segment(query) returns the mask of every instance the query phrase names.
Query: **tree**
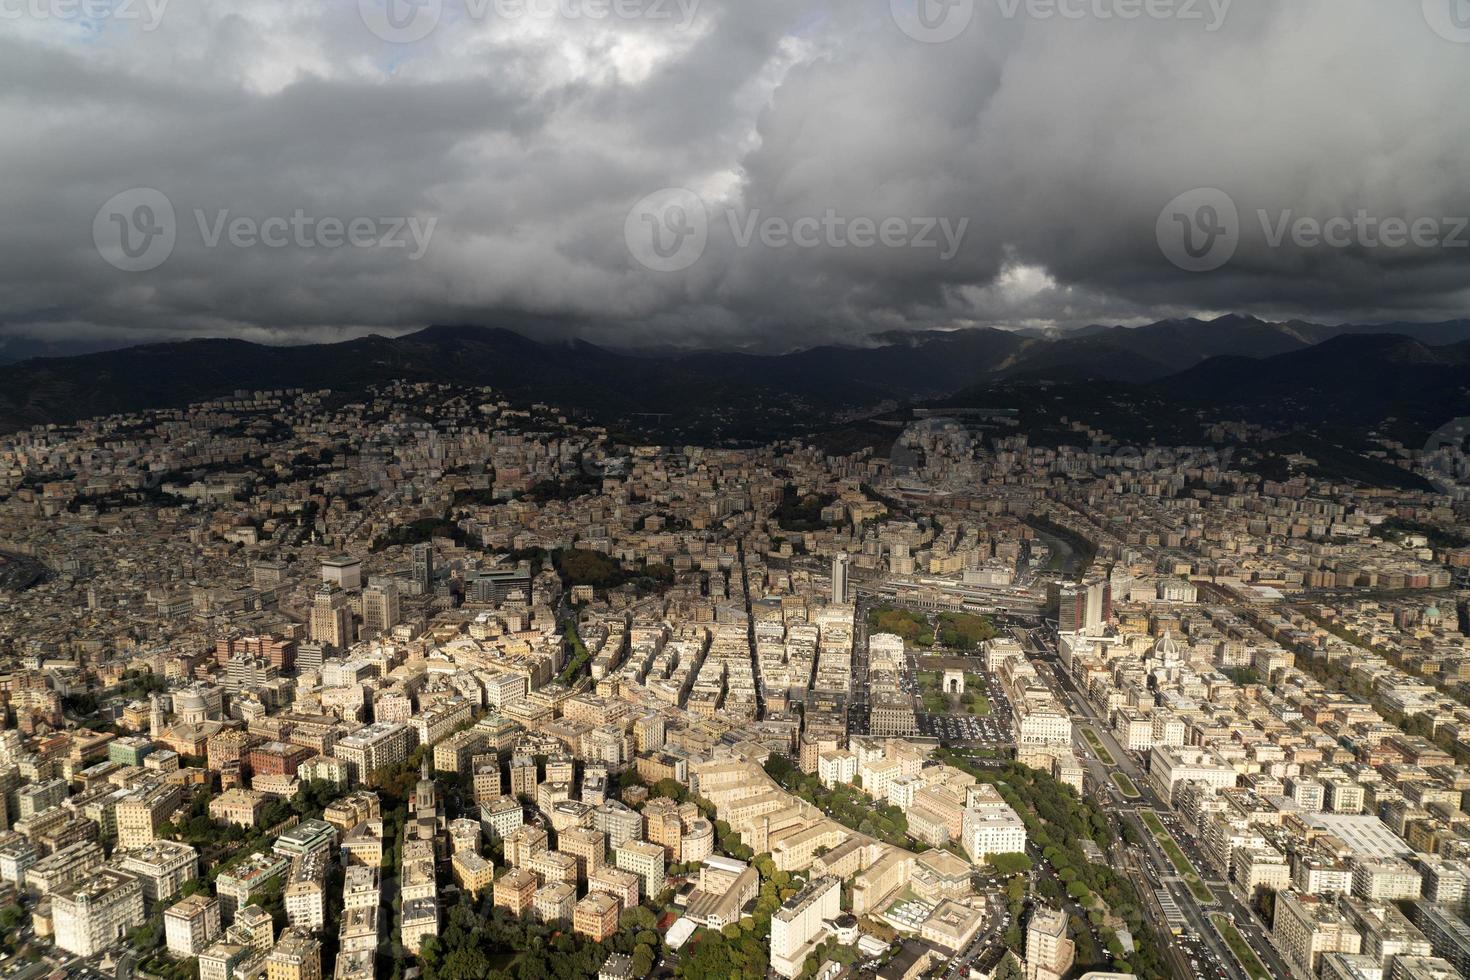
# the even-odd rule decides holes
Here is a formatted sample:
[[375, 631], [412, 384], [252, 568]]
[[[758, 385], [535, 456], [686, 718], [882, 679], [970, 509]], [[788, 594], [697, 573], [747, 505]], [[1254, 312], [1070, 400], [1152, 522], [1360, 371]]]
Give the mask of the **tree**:
[[988, 856], [987, 860], [999, 875], [1009, 877], [1030, 872], [1034, 865], [1030, 858], [1023, 853], [1018, 854], [993, 854]]
[[679, 803], [683, 803], [687, 796], [687, 789], [675, 779], [669, 778], [664, 778], [655, 783], [651, 790], [651, 795], [658, 797], [665, 797], [674, 800]]
[[652, 911], [642, 906], [636, 906], [624, 911], [619, 918], [620, 929], [637, 932], [655, 931], [657, 926], [657, 920]]
[[994, 980], [1023, 980], [1024, 974], [1015, 956], [1007, 953], [998, 966], [994, 975]]

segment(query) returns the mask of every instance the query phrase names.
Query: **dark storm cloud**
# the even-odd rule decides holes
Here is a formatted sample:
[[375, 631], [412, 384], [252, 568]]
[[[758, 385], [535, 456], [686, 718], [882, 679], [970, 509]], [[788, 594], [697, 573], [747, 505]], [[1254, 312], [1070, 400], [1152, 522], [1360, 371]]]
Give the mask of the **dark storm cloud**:
[[[914, 4], [932, 0], [545, 0], [538, 12], [446, 0], [436, 28], [411, 44], [383, 40], [366, 27], [357, 0], [171, 0], [154, 30], [135, 19], [81, 25], [38, 14], [48, 0], [25, 0], [0, 19], [0, 333], [89, 340], [227, 333], [272, 342], [403, 331], [431, 322], [491, 322], [613, 343], [792, 344], [857, 339], [880, 330], [993, 323], [1006, 326], [1131, 322], [1228, 310], [1319, 319], [1414, 319], [1465, 315], [1469, 249], [1454, 236], [1456, 216], [1470, 215], [1466, 128], [1455, 101], [1470, 80], [1470, 37], [1460, 37], [1435, 0], [961, 0], [958, 36], [937, 44], [912, 36]], [[1235, 237], [1204, 239], [1207, 216], [1194, 198], [1184, 199], [1202, 243], [1231, 242], [1228, 259], [1206, 272], [1185, 272], [1160, 247], [1161, 211], [1179, 194], [1216, 187], [1233, 208]], [[93, 225], [154, 231], [132, 197], [116, 219], [97, 211], [120, 191], [154, 187], [174, 211], [172, 248], [160, 265], [122, 272], [99, 255]], [[634, 203], [666, 187], [693, 191], [696, 210], [633, 214]], [[1310, 224], [1364, 213], [1373, 223], [1314, 240]], [[1394, 246], [1364, 228], [1421, 223], [1419, 239]], [[396, 222], [431, 231], [418, 260], [406, 230], [391, 244]], [[628, 236], [661, 234], [667, 262]], [[339, 243], [353, 221], [370, 222], [356, 243]]]

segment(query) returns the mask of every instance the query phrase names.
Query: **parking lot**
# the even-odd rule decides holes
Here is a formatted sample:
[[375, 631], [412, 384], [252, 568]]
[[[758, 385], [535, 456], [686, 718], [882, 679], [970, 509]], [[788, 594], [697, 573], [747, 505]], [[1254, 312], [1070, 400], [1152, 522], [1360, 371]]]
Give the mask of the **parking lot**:
[[[921, 736], [937, 738], [947, 743], [1006, 746], [1013, 742], [1011, 705], [997, 679], [986, 671], [978, 659], [966, 659], [963, 667], [971, 690], [976, 690], [975, 680], [981, 681], [977, 692], [984, 695], [990, 706], [989, 714], [977, 715], [963, 713], [963, 707], [955, 712], [941, 714], [920, 710], [916, 717]], [[910, 656], [902, 683], [905, 690], [917, 699], [920, 689], [918, 674], [923, 671], [934, 671], [938, 665]]]
[[968, 716], [934, 715], [920, 713], [917, 717], [920, 734], [927, 737], [934, 737], [946, 742], [1009, 744], [1009, 725], [1003, 725], [990, 718], [977, 718]]

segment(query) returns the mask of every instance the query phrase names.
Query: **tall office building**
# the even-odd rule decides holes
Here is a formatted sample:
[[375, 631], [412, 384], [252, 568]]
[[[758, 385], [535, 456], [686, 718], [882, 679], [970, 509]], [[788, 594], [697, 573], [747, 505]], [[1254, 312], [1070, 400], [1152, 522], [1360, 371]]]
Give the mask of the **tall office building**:
[[412, 550], [412, 579], [414, 592], [421, 595], [432, 594], [434, 574], [433, 561], [433, 549], [431, 543], [421, 543], [414, 546]]
[[833, 559], [831, 588], [832, 592], [832, 603], [841, 605], [847, 603], [848, 589], [848, 579], [850, 567], [850, 558], [847, 554], [843, 553], [838, 555]]
[[279, 676], [279, 670], [267, 660], [241, 652], [232, 657], [226, 667], [225, 688], [233, 694], [264, 685]]
[[362, 600], [363, 616], [363, 634], [365, 639], [376, 637], [398, 624], [400, 620], [400, 606], [397, 586], [391, 582], [373, 583], [364, 591]]
[[1057, 628], [1060, 633], [1081, 632], [1086, 618], [1086, 598], [1085, 589], [1080, 584], [1067, 582], [1060, 585], [1058, 599], [1058, 607]]
[[217, 639], [215, 649], [216, 659], [219, 664], [225, 665], [236, 656], [244, 655], [265, 660], [283, 671], [290, 671], [295, 664], [296, 641], [283, 636], [267, 634], [258, 635], [223, 637]]
[[1107, 576], [1091, 575], [1081, 583], [1069, 582], [1060, 584], [1058, 599], [1058, 632], [1096, 632], [1112, 618], [1112, 594], [1111, 583]]
[[352, 643], [352, 613], [348, 593], [324, 583], [318, 590], [314, 598], [310, 621], [310, 635], [312, 640], [328, 645], [338, 650], [344, 649]]
[[1084, 579], [1087, 597], [1085, 628], [1090, 631], [1098, 630], [1113, 618], [1111, 580], [1105, 575], [1093, 574]]

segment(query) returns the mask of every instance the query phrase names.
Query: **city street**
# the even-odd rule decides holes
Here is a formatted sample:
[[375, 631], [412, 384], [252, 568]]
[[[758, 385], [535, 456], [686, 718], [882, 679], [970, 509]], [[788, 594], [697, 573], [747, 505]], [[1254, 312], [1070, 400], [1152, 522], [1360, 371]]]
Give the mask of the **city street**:
[[[1073, 745], [1093, 784], [1111, 797], [1120, 820], [1127, 820], [1146, 845], [1149, 878], [1158, 883], [1145, 890], [1161, 885], [1167, 888], [1195, 936], [1210, 952], [1214, 963], [1225, 964], [1231, 980], [1247, 980], [1246, 974], [1206, 916], [1212, 910], [1226, 913], [1273, 975], [1284, 977], [1291, 975], [1268, 938], [1265, 928], [1236, 890], [1218, 876], [1199, 848], [1193, 833], [1157, 795], [1139, 761], [1116, 741], [1105, 718], [1098, 713], [1063, 668], [1056, 650], [1054, 634], [1047, 628], [1013, 630], [1028, 654], [1041, 660], [1043, 681], [1070, 707], [1077, 732]], [[1199, 873], [1203, 884], [1215, 894], [1217, 904], [1206, 907], [1197, 900], [1138, 815], [1143, 809], [1155, 812]], [[1079, 724], [1088, 726], [1117, 765], [1110, 767], [1100, 760], [1080, 731]], [[1128, 799], [1111, 779], [1114, 771], [1127, 775], [1140, 795], [1138, 799]]]

